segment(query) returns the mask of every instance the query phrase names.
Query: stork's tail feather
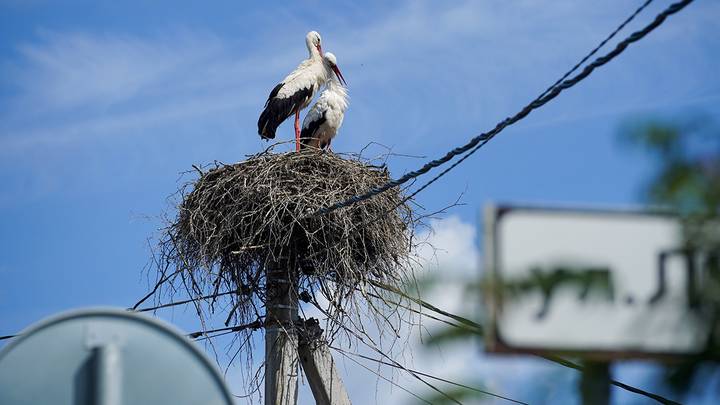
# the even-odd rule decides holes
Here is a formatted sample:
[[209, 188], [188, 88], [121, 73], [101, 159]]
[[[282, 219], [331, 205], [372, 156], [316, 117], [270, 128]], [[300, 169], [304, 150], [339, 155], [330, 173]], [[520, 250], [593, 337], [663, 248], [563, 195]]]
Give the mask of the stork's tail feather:
[[279, 125], [282, 121], [277, 120], [273, 120], [273, 113], [272, 115], [267, 107], [261, 114], [258, 121], [258, 133], [262, 139], [274, 139], [276, 130]]

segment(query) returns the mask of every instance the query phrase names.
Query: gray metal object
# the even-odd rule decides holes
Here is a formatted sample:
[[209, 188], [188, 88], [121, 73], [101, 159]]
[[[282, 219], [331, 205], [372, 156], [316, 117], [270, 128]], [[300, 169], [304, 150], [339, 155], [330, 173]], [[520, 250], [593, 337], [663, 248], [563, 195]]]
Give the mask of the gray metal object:
[[148, 405], [152, 404], [203, 405], [233, 405], [233, 398], [216, 368], [198, 347], [175, 329], [153, 318], [117, 309], [92, 309], [69, 312], [41, 322], [24, 331], [0, 352], [0, 405], [46, 404], [69, 405]]

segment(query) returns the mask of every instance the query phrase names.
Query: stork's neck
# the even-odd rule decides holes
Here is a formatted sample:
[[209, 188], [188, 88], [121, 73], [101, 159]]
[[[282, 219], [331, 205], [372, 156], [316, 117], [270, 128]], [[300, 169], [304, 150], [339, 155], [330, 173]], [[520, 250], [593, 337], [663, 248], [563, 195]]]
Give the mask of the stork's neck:
[[326, 85], [329, 90], [336, 92], [340, 92], [344, 95], [348, 94], [345, 88], [340, 82], [338, 78], [334, 72], [331, 72], [327, 80]]
[[341, 104], [341, 108], [343, 111], [347, 108], [348, 100], [347, 89], [340, 82], [337, 77], [333, 72], [328, 79], [326, 83], [326, 91], [335, 99], [338, 104]]
[[308, 40], [307, 39], [306, 43], [309, 54], [309, 59], [312, 60], [322, 60], [322, 56], [316, 47]]

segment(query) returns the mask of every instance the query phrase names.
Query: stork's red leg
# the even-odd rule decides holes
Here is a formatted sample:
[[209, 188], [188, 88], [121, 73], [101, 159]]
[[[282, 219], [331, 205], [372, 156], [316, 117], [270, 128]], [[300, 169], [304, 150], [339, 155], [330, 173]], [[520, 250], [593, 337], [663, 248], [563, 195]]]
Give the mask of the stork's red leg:
[[300, 152], [300, 138], [299, 117], [299, 108], [295, 113], [295, 130], [296, 148], [296, 152]]

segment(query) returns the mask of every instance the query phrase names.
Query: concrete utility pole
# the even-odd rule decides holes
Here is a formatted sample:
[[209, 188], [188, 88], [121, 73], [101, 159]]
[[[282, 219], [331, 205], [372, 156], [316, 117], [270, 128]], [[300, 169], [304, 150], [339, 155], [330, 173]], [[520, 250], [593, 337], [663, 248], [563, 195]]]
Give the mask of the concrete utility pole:
[[320, 339], [322, 332], [316, 320], [313, 324], [312, 319], [305, 323], [304, 332], [300, 340], [299, 350], [301, 363], [314, 397], [317, 405], [352, 405], [339, 374], [327, 344]]
[[[308, 320], [304, 326], [300, 326], [298, 320], [298, 279], [297, 268], [292, 260], [284, 259], [266, 266], [267, 283], [266, 287], [267, 293], [265, 329], [266, 334], [265, 347], [265, 405], [293, 405], [297, 404], [298, 384], [298, 365], [300, 360], [317, 405], [352, 405], [328, 347], [321, 339], [322, 332], [317, 321]], [[298, 327], [302, 328], [302, 340], [298, 335]]]
[[266, 265], [266, 288], [267, 294], [265, 332], [265, 405], [293, 405], [297, 404], [298, 380], [298, 338], [295, 326], [298, 316], [297, 272], [294, 260], [284, 259]]

